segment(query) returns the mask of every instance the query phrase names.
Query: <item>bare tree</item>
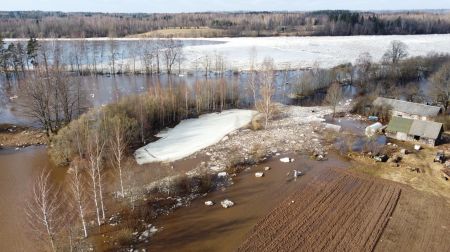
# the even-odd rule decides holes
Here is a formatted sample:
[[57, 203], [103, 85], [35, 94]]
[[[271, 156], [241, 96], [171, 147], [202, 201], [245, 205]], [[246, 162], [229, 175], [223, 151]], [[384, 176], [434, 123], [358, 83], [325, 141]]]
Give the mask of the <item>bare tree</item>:
[[82, 165], [81, 160], [75, 159], [71, 164], [69, 169], [70, 173], [69, 180], [70, 178], [70, 190], [72, 194], [73, 198], [72, 204], [78, 213], [79, 219], [81, 223], [82, 227], [83, 235], [85, 238], [88, 237], [86, 221], [86, 208], [87, 202], [86, 198], [85, 185], [86, 187], [82, 174]]
[[283, 102], [286, 102], [286, 89], [289, 84], [289, 80], [290, 76], [289, 75], [291, 67], [289, 63], [287, 63], [283, 65], [282, 73], [282, 77], [283, 93]]
[[205, 78], [208, 79], [209, 75], [209, 73], [211, 66], [211, 61], [210, 56], [205, 54], [202, 58], [201, 62], [200, 63], [204, 70], [205, 74]]
[[368, 83], [370, 75], [370, 70], [372, 66], [372, 56], [367, 52], [363, 53], [361, 53], [356, 60], [357, 71], [359, 80], [357, 83], [358, 86], [364, 93], [368, 87]]
[[431, 77], [431, 83], [430, 94], [437, 103], [441, 103], [444, 107], [446, 111], [447, 110], [449, 105], [450, 99], [450, 63], [446, 63], [434, 74]]
[[272, 99], [275, 91], [274, 68], [274, 63], [272, 58], [266, 58], [263, 62], [261, 68], [260, 88], [259, 88], [261, 100], [257, 102], [257, 109], [264, 114], [265, 122], [265, 129], [268, 125], [268, 122], [272, 115], [273, 109]]
[[327, 94], [324, 101], [325, 101], [326, 104], [332, 107], [333, 111], [333, 119], [334, 117], [336, 112], [336, 108], [339, 103], [342, 99], [343, 97], [342, 93], [342, 89], [339, 83], [335, 82], [331, 84], [327, 91]]
[[164, 60], [166, 67], [167, 74], [171, 74], [173, 66], [178, 60], [182, 58], [182, 45], [180, 41], [173, 40], [171, 37], [170, 39], [164, 40], [163, 45], [164, 47], [163, 52]]
[[52, 116], [51, 107], [51, 85], [41, 76], [41, 72], [36, 71], [35, 74], [38, 77], [34, 78], [28, 78], [24, 86], [20, 92], [23, 97], [21, 105], [22, 110], [25, 115], [38, 121], [44, 128], [48, 136], [53, 130]]
[[255, 47], [252, 47], [251, 51], [250, 52], [250, 67], [249, 71], [248, 82], [250, 89], [252, 93], [253, 98], [253, 102], [255, 105], [256, 107], [257, 95], [258, 90], [257, 83], [257, 75], [256, 68], [255, 63], [256, 65], [257, 52]]
[[108, 119], [109, 135], [111, 137], [109, 143], [112, 155], [112, 162], [113, 166], [117, 169], [119, 175], [120, 189], [120, 196], [124, 198], [124, 188], [123, 161], [125, 157], [125, 152], [128, 145], [130, 139], [133, 134], [137, 122], [129, 118], [125, 114], [121, 115], [117, 115], [113, 117]]
[[116, 66], [118, 55], [119, 55], [117, 46], [116, 41], [112, 38], [110, 38], [109, 41], [109, 54], [111, 69], [111, 74], [115, 75], [116, 73]]
[[157, 74], [161, 73], [160, 66], [160, 53], [162, 45], [162, 43], [160, 39], [158, 38], [159, 39], [155, 40], [155, 46], [153, 48], [153, 54], [155, 55], [156, 61], [156, 72]]
[[49, 249], [52, 251], [57, 251], [57, 238], [64, 226], [64, 217], [62, 214], [62, 207], [64, 204], [61, 194], [60, 188], [52, 184], [50, 180], [50, 172], [42, 171], [38, 178], [36, 179], [33, 190], [32, 196], [28, 203], [26, 210], [27, 219], [31, 229], [39, 240], [47, 244]]
[[215, 71], [218, 75], [222, 77], [224, 73], [225, 69], [225, 60], [223, 55], [218, 53], [216, 53], [215, 56], [215, 61], [214, 63]]
[[[101, 219], [105, 219], [105, 215], [101, 185], [102, 179], [102, 159], [105, 143], [101, 136], [98, 128], [96, 128], [86, 132], [94, 131], [88, 137], [86, 152], [89, 165], [88, 166], [88, 173], [90, 177], [94, 202], [96, 211], [97, 223], [100, 227], [101, 223]], [[101, 210], [101, 216], [99, 215]]]
[[129, 55], [131, 56], [130, 61], [131, 59], [132, 69], [132, 73], [135, 74], [137, 73], [136, 64], [137, 55], [140, 54], [138, 45], [136, 41], [132, 41], [134, 42], [129, 43]]
[[396, 40], [395, 40], [390, 43], [390, 44], [388, 49], [383, 56], [383, 60], [386, 62], [390, 62], [391, 64], [395, 65], [400, 61], [408, 56], [407, 48], [406, 44], [400, 41]]

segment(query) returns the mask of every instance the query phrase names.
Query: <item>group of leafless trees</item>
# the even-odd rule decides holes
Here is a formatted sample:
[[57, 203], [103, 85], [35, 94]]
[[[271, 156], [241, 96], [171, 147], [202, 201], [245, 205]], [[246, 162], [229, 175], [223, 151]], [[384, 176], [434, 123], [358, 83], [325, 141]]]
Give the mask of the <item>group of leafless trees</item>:
[[182, 71], [180, 69], [183, 59], [183, 43], [179, 40], [175, 40], [170, 38], [162, 39], [127, 41], [126, 46], [120, 41], [113, 39], [106, 41], [88, 41], [85, 39], [78, 39], [70, 41], [63, 41], [55, 39], [39, 40], [32, 38], [27, 42], [12, 42], [4, 43], [0, 36], [0, 73], [3, 73], [8, 80], [13, 74], [16, 78], [25, 77], [27, 72], [31, 72], [40, 66], [55, 66], [78, 75], [99, 74], [135, 74], [139, 73], [152, 74], [158, 74], [164, 72], [171, 75], [175, 70]]
[[20, 108], [25, 115], [37, 121], [46, 131], [48, 135], [54, 134], [63, 126], [86, 111], [89, 106], [85, 87], [82, 86], [82, 77], [88, 74], [94, 74], [107, 72], [112, 74], [121, 73], [135, 73], [142, 72], [135, 66], [140, 59], [147, 74], [166, 72], [170, 76], [177, 68], [179, 72], [182, 59], [182, 43], [171, 39], [146, 41], [131, 43], [132, 48], [128, 50], [132, 56], [124, 63], [122, 50], [119, 50], [119, 41], [111, 40], [106, 43], [91, 43], [91, 47], [87, 47], [85, 39], [66, 44], [56, 40], [50, 40], [42, 42], [31, 38], [26, 44], [27, 51], [24, 55], [20, 55], [21, 63], [14, 63], [9, 59], [17, 57], [10, 53], [11, 44], [14, 48], [20, 47], [21, 43], [10, 43], [7, 47], [0, 42], [0, 60], [2, 72], [8, 80], [14, 73], [15, 77], [11, 82], [7, 81], [8, 84], [13, 83], [17, 84], [20, 98]]
[[[30, 11], [32, 12], [0, 12], [0, 32], [6, 37], [71, 37], [75, 38], [86, 37], [119, 37], [167, 28], [199, 28], [206, 27], [215, 28], [209, 34], [209, 36], [265, 36], [288, 35], [362, 35], [417, 34], [448, 33], [450, 29], [449, 15], [445, 12], [389, 12], [383, 13], [340, 11], [292, 12], [248, 12], [226, 13], [190, 13], [168, 14], [137, 14], [73, 13]], [[201, 36], [208, 36], [206, 32]]]
[[109, 112], [91, 111], [61, 130], [54, 140], [56, 148], [65, 153], [68, 158], [70, 154], [68, 175], [66, 178], [65, 187], [57, 186], [50, 177], [50, 172], [45, 171], [38, 177], [26, 211], [30, 225], [33, 229], [36, 238], [43, 242], [51, 251], [72, 249], [79, 241], [88, 236], [90, 230], [105, 223], [107, 217], [106, 204], [107, 191], [105, 181], [106, 167], [115, 171], [120, 185], [115, 196], [124, 199], [126, 192], [125, 173], [130, 172], [124, 164], [129, 150], [129, 139], [133, 139], [137, 125], [136, 121], [119, 112], [111, 117]]
[[380, 61], [375, 61], [369, 53], [361, 53], [353, 64], [342, 64], [327, 70], [316, 66], [308, 70], [304, 70], [294, 81], [293, 93], [296, 99], [301, 99], [312, 97], [318, 92], [326, 92], [326, 96], [317, 96], [334, 109], [343, 98], [343, 86], [350, 85], [354, 87], [361, 102], [356, 103], [363, 108], [369, 106], [374, 97], [382, 96], [422, 103], [429, 103], [442, 107], [447, 110], [449, 102], [449, 69], [450, 55], [430, 52], [427, 56], [408, 57], [408, 46], [400, 41], [392, 41]]
[[[371, 106], [371, 101], [377, 96], [381, 96], [399, 99], [405, 99], [412, 102], [427, 103], [442, 107], [447, 111], [449, 102], [449, 69], [450, 55], [446, 54], [430, 53], [426, 56], [408, 57], [408, 49], [406, 45], [399, 41], [392, 41], [380, 62], [374, 61], [369, 53], [362, 53], [355, 62], [353, 69], [350, 73], [354, 76], [353, 84], [357, 87], [359, 96], [356, 104], [354, 108], [354, 112], [366, 114], [365, 109]], [[381, 116], [385, 115], [384, 111], [379, 111]]]
[[24, 114], [38, 121], [46, 131], [48, 135], [56, 133], [58, 129], [65, 125], [84, 112], [85, 112], [88, 106], [86, 98], [85, 90], [81, 85], [81, 80], [77, 75], [72, 75], [66, 71], [65, 66], [62, 61], [62, 48], [56, 43], [48, 43], [36, 52], [33, 62], [33, 71], [27, 73], [25, 77], [20, 79], [18, 83], [19, 87], [19, 95], [23, 97], [21, 100], [21, 108]]
[[179, 74], [181, 71], [181, 66], [183, 59], [183, 44], [181, 41], [169, 38], [165, 39], [143, 40], [127, 42], [127, 47], [122, 46], [118, 40], [110, 39], [106, 45], [103, 43], [87, 43], [85, 39], [73, 41], [71, 47], [76, 48], [80, 51], [79, 57], [82, 57], [81, 61], [85, 63], [80, 68], [78, 63], [75, 70], [72, 63], [70, 65], [70, 70], [79, 72], [82, 71], [95, 74], [101, 73], [105, 73], [105, 62], [109, 67], [109, 73], [113, 74], [130, 73], [135, 74], [139, 73], [152, 74], [159, 74], [163, 72], [171, 74], [178, 70]]
[[[448, 99], [448, 85], [446, 86], [445, 70], [450, 60], [450, 56], [446, 54], [431, 53], [426, 56], [416, 57], [408, 57], [408, 48], [404, 43], [397, 41], [393, 41], [390, 45], [383, 57], [381, 63], [376, 63], [372, 61], [370, 55], [366, 54], [361, 54], [357, 61], [358, 73], [358, 78], [357, 85], [362, 93], [368, 93], [375, 92], [385, 96], [389, 96], [395, 98], [402, 98], [416, 102], [430, 102], [436, 105], [447, 107], [445, 99]], [[421, 84], [428, 85], [424, 93], [420, 86]]]

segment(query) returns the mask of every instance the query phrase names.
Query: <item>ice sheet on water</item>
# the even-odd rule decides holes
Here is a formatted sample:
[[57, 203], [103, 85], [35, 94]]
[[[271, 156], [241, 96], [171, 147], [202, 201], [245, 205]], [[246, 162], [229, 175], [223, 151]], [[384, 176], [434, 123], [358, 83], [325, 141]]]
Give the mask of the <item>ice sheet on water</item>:
[[416, 56], [425, 55], [432, 51], [450, 53], [450, 34], [444, 34], [442, 35], [400, 35], [378, 36], [352, 36], [320, 37], [286, 37], [230, 38], [214, 38], [208, 40], [217, 41], [221, 41], [226, 43], [196, 46], [189, 46], [185, 47], [184, 52], [187, 56], [184, 58], [193, 60], [184, 62], [185, 68], [189, 68], [198, 59], [206, 55], [222, 55], [226, 58], [226, 62], [235, 69], [249, 69], [250, 59], [250, 51], [254, 48], [257, 55], [257, 62], [261, 62], [266, 57], [272, 57], [279, 69], [288, 64], [292, 67], [312, 67], [317, 63], [322, 67], [332, 67], [343, 63], [354, 62], [361, 53], [368, 52], [372, 55], [373, 59], [379, 61], [391, 42], [397, 40], [404, 42], [408, 47], [409, 56]]

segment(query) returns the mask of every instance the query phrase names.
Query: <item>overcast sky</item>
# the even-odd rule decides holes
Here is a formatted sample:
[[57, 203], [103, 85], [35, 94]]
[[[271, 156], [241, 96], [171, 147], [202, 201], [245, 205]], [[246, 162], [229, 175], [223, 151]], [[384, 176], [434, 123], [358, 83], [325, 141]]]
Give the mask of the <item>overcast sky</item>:
[[77, 11], [112, 12], [144, 12], [148, 13], [161, 12], [180, 12], [223, 11], [252, 10], [255, 11], [280, 11], [284, 10], [293, 11], [319, 10], [328, 9], [374, 10], [435, 9], [450, 9], [450, 0], [1, 0], [0, 10], [34, 10], [57, 11], [64, 11], [68, 12]]

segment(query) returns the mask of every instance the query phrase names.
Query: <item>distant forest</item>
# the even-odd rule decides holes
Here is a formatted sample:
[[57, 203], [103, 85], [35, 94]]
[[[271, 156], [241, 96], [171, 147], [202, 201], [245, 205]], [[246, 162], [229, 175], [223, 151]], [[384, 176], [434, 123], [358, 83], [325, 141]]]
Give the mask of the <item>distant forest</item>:
[[[45, 12], [39, 11], [22, 11], [0, 12], [0, 32], [4, 38], [24, 38], [35, 37], [39, 38], [50, 37], [57, 38], [122, 37], [142, 34], [139, 36], [171, 36], [175, 37], [192, 36], [212, 37], [227, 36], [333, 36], [368, 35], [381, 35], [432, 34], [441, 34], [450, 33], [450, 15], [449, 11], [425, 12], [356, 12], [342, 10], [337, 11], [291, 12], [276, 12], [196, 13], [162, 14], [146, 14], [142, 13], [128, 14], [84, 13]], [[154, 32], [166, 31], [160, 34]]]

